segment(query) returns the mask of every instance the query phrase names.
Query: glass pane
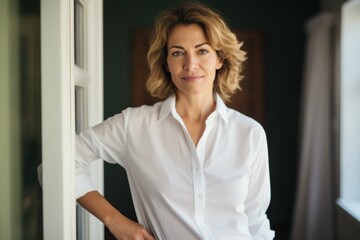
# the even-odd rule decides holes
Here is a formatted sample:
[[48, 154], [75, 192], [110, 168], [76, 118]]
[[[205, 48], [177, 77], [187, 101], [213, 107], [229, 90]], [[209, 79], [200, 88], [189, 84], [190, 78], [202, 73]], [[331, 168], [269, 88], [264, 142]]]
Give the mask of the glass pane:
[[[75, 128], [76, 134], [78, 134], [82, 132], [85, 128], [85, 114], [86, 102], [85, 98], [86, 96], [85, 92], [85, 88], [81, 86], [75, 86]], [[88, 231], [86, 227], [86, 223], [88, 222], [87, 215], [84, 209], [79, 205], [77, 205], [76, 212], [77, 237], [78, 240], [83, 239], [88, 239]]]
[[83, 69], [85, 68], [85, 11], [84, 6], [79, 0], [75, 0], [74, 7], [74, 49], [75, 47], [74, 57], [75, 65]]
[[83, 87], [79, 86], [75, 86], [75, 128], [76, 134], [78, 134], [82, 131], [84, 130], [85, 110], [84, 112], [85, 106], [85, 90]]

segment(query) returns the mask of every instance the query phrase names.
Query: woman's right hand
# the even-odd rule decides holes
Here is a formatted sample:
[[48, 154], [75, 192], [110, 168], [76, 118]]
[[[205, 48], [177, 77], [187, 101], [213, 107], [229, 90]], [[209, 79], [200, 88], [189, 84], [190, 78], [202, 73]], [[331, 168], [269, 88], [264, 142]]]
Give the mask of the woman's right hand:
[[147, 231], [143, 226], [129, 219], [123, 215], [116, 209], [100, 194], [96, 191], [92, 191], [87, 193], [81, 197], [77, 199], [78, 203], [105, 224], [105, 225], [115, 237], [119, 240], [155, 240], [154, 236]]
[[105, 224], [116, 239], [121, 240], [155, 240], [154, 236], [150, 233], [141, 225], [129, 219], [118, 213], [116, 215], [109, 218], [104, 221]]

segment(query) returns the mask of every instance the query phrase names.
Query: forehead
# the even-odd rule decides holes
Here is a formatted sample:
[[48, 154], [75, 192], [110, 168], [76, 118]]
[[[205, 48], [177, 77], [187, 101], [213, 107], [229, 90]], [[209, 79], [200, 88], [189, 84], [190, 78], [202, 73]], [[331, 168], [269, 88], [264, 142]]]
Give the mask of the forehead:
[[179, 24], [175, 26], [171, 29], [171, 30], [168, 37], [168, 45], [177, 44], [182, 44], [180, 43], [187, 44], [191, 43], [196, 44], [200, 43], [208, 42], [208, 40], [203, 29], [198, 25], [197, 24], [193, 24], [187, 25]]

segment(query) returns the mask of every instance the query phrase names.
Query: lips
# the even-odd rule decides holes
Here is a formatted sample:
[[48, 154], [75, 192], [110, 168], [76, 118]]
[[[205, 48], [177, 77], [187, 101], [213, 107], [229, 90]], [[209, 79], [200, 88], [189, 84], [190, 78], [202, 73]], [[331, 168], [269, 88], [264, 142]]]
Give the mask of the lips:
[[186, 76], [181, 78], [184, 80], [190, 82], [194, 82], [199, 80], [203, 78], [203, 76]]

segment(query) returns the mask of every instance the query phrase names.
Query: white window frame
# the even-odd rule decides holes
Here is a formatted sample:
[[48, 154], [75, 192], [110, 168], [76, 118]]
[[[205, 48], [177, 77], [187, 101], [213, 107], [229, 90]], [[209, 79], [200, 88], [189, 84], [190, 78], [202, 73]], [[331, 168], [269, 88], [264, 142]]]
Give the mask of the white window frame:
[[[76, 239], [75, 184], [74, 147], [75, 128], [74, 103], [75, 76], [76, 72], [74, 64], [74, 0], [41, 0], [41, 53], [42, 93], [42, 102], [43, 184], [44, 239]], [[87, 0], [88, 10], [88, 25], [90, 25], [87, 45], [88, 49], [88, 59], [89, 79], [87, 89], [87, 125], [91, 126], [102, 121], [103, 117], [103, 101], [102, 34], [102, 1]], [[93, 182], [100, 192], [103, 193], [103, 164], [101, 160], [90, 166], [90, 175]], [[103, 239], [103, 226], [98, 220], [91, 216], [85, 224], [89, 230], [89, 239]]]

